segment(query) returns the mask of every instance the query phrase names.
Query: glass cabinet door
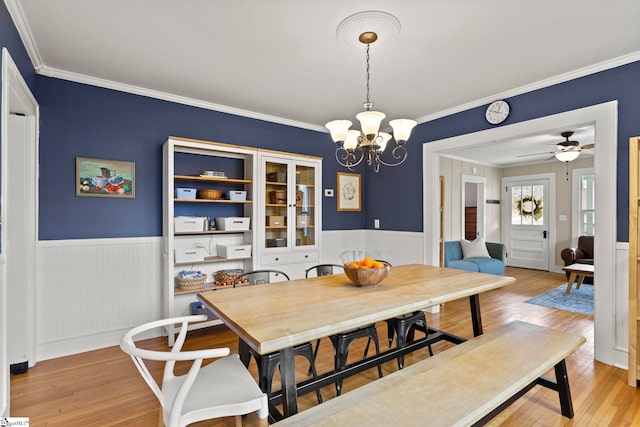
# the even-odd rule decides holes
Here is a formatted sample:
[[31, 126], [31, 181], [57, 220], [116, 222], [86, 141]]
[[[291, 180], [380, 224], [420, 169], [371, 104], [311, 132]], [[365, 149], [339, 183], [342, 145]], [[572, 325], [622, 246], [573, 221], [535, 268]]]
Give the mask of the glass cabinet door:
[[306, 248], [317, 245], [316, 216], [316, 191], [317, 169], [315, 165], [302, 162], [269, 158], [264, 162], [265, 184], [264, 203], [265, 215], [265, 220], [263, 248]]
[[289, 205], [288, 176], [288, 164], [268, 160], [265, 164], [265, 216], [266, 221], [265, 226], [264, 247], [268, 248], [285, 247], [289, 246], [288, 237], [287, 219]]
[[295, 164], [295, 216], [295, 247], [316, 245], [315, 239], [316, 237], [314, 220], [315, 216], [315, 167]]

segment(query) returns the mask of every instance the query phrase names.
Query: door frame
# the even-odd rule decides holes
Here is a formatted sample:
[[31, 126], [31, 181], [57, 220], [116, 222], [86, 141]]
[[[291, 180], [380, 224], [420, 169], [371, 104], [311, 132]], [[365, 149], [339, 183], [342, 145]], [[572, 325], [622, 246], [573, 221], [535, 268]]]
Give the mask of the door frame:
[[465, 212], [466, 194], [465, 183], [473, 183], [478, 185], [477, 190], [477, 232], [480, 237], [486, 240], [486, 221], [485, 217], [486, 207], [486, 177], [471, 175], [464, 175], [463, 173], [461, 183], [461, 236], [465, 237]]
[[550, 131], [559, 132], [570, 128], [591, 124], [595, 124], [595, 139], [597, 143], [597, 152], [594, 158], [594, 168], [598, 185], [596, 189], [597, 233], [594, 243], [594, 249], [600, 266], [595, 272], [595, 282], [605, 284], [594, 288], [594, 324], [595, 360], [615, 366], [626, 367], [628, 363], [627, 346], [623, 341], [627, 334], [615, 325], [628, 325], [627, 313], [616, 312], [615, 307], [616, 293], [622, 293], [623, 289], [616, 290], [617, 280], [616, 262], [617, 212], [617, 160], [618, 102], [614, 100], [604, 103], [504, 126], [426, 143], [423, 144], [423, 201], [424, 263], [438, 266], [438, 237], [439, 220], [437, 209], [438, 203], [432, 203], [438, 196], [438, 189], [440, 153], [467, 147], [486, 145], [496, 141], [512, 139], [520, 136], [537, 134]]
[[[556, 268], [556, 234], [557, 230], [556, 225], [556, 175], [553, 173], [545, 173], [543, 174], [535, 174], [531, 175], [503, 177], [501, 180], [501, 190], [505, 188], [510, 182], [515, 181], [540, 180], [548, 180], [548, 192], [544, 208], [547, 212], [548, 223], [547, 254], [548, 271], [562, 272], [562, 270]], [[506, 243], [506, 229], [505, 225], [509, 219], [503, 216], [501, 220], [501, 240]], [[501, 210], [503, 214], [507, 209], [501, 200], [502, 208]], [[507, 246], [508, 251], [511, 249]], [[510, 195], [506, 198], [510, 198]]]
[[[35, 306], [35, 286], [37, 279], [36, 243], [38, 232], [38, 170], [39, 108], [38, 104], [7, 49], [2, 47], [2, 87], [0, 117], [0, 134], [1, 168], [0, 203], [1, 207], [7, 206], [7, 189], [11, 178], [7, 172], [7, 152], [9, 117], [10, 113], [18, 113], [27, 116], [33, 128], [29, 133], [32, 137], [34, 157], [30, 163], [24, 166], [26, 173], [33, 177], [32, 185], [33, 195], [29, 197], [33, 204], [29, 210], [34, 213], [28, 213], [27, 222], [30, 226], [28, 230], [28, 246], [27, 250], [30, 266], [29, 270], [31, 274], [27, 274], [22, 285], [26, 286], [27, 310], [27, 323], [26, 328], [27, 356], [31, 367], [36, 361], [36, 354], [35, 319], [37, 310]], [[7, 306], [7, 264], [10, 260], [10, 250], [7, 246], [6, 233], [1, 233], [0, 238], [1, 248], [0, 261], [0, 362], [2, 367], [0, 377], [0, 396], [4, 396], [0, 402], [0, 414], [10, 414], [10, 387], [7, 348], [7, 329], [9, 319], [6, 318]], [[3, 228], [7, 226], [4, 210], [0, 215]]]

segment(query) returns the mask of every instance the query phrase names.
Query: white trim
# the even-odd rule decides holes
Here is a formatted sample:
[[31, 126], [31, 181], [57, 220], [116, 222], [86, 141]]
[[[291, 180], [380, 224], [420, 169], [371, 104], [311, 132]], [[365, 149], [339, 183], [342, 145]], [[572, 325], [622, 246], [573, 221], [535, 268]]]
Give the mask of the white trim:
[[4, 0], [5, 4], [9, 13], [20, 36], [22, 42], [31, 60], [33, 67], [37, 71], [43, 68], [44, 66], [41, 55], [38, 50], [31, 31], [28, 25], [22, 8], [18, 0]]
[[533, 91], [596, 73], [631, 63], [640, 60], [640, 50], [632, 53], [588, 66], [562, 74], [546, 79], [496, 94], [492, 95], [428, 115], [414, 119], [420, 124], [451, 115], [474, 108], [485, 105], [497, 99], [504, 99]]
[[[328, 133], [324, 126], [296, 121], [284, 118], [236, 108], [130, 85], [48, 67], [43, 62], [31, 32], [26, 22], [20, 3], [16, 0], [4, 0], [6, 5], [28, 54], [37, 73], [47, 76], [121, 91], [191, 106], [203, 108], [295, 127]], [[503, 99], [610, 69], [640, 60], [640, 50], [622, 56], [588, 66], [503, 92], [492, 95], [444, 110], [414, 119], [420, 124], [473, 108], [487, 104], [497, 99]]]
[[[29, 224], [26, 239], [26, 255], [31, 266], [26, 273], [22, 284], [25, 288], [26, 308], [26, 320], [25, 331], [26, 355], [31, 367], [35, 362], [36, 339], [35, 326], [37, 310], [33, 303], [35, 299], [35, 288], [38, 277], [36, 272], [37, 258], [35, 246], [36, 237], [38, 232], [38, 194], [39, 110], [38, 104], [7, 49], [2, 48], [2, 92], [0, 122], [1, 167], [2, 181], [0, 189], [0, 206], [7, 207], [7, 193], [10, 177], [8, 173], [7, 163], [8, 159], [7, 146], [9, 139], [9, 114], [14, 113], [20, 113], [26, 115], [29, 128], [27, 132], [28, 136], [33, 143], [27, 150], [32, 156], [31, 161], [24, 165], [29, 179], [28, 185], [34, 192], [27, 197], [33, 197], [32, 204], [28, 209], [26, 223]], [[11, 263], [11, 257], [7, 257], [8, 252], [6, 233], [2, 233], [0, 237], [3, 255], [3, 263], [0, 296], [0, 310], [6, 317], [7, 309], [7, 263]], [[0, 346], [3, 350], [0, 359], [3, 367], [8, 367], [7, 340], [7, 324], [8, 320], [5, 316], [0, 333]], [[5, 369], [0, 377], [0, 389], [7, 398], [7, 402], [0, 402], [0, 409], [8, 411], [10, 402], [9, 397], [10, 393], [8, 379], [4, 377]], [[7, 224], [6, 210], [2, 209], [2, 225], [6, 230]]]
[[142, 244], [147, 243], [156, 243], [162, 241], [162, 237], [158, 236], [159, 237], [143, 237], [123, 238], [77, 239], [55, 240], [41, 240], [37, 242], [37, 247], [40, 248], [65, 247], [93, 246], [100, 245], [102, 246], [111, 245]]
[[[503, 177], [501, 180], [501, 190], [512, 182], [523, 181], [544, 180], [548, 180], [548, 192], [547, 199], [552, 203], [548, 203], [546, 209], [548, 227], [549, 235], [547, 240], [548, 248], [547, 267], [549, 271], [557, 271], [555, 267], [556, 261], [556, 245], [557, 241], [556, 215], [557, 208], [556, 199], [556, 175], [553, 173], [544, 173], [531, 175]], [[506, 243], [506, 224], [508, 220], [504, 212], [508, 212], [509, 205], [501, 201], [503, 217], [501, 223], [501, 240]], [[508, 250], [510, 250], [507, 244]]]
[[38, 74], [61, 79], [124, 92], [196, 107], [260, 120], [295, 127], [326, 133], [329, 133], [325, 127], [261, 113], [237, 108], [214, 103], [182, 96], [145, 88], [112, 81], [43, 66], [36, 70]]
[[596, 220], [598, 232], [595, 238], [595, 248], [597, 268], [595, 272], [595, 282], [605, 284], [595, 288], [595, 313], [594, 317], [595, 359], [605, 363], [615, 364], [617, 359], [615, 338], [617, 329], [628, 324], [627, 313], [614, 309], [613, 295], [624, 290], [612, 290], [616, 285], [616, 211], [617, 189], [616, 185], [617, 173], [617, 100], [518, 123], [423, 144], [423, 186], [424, 190], [423, 205], [424, 252], [426, 264], [438, 265], [438, 236], [439, 224], [438, 203], [432, 203], [439, 198], [439, 156], [446, 151], [466, 147], [483, 145], [488, 143], [551, 130], [555, 131], [579, 126], [591, 123], [595, 125], [595, 139], [598, 145], [597, 154], [594, 158], [594, 167], [598, 185], [596, 189], [596, 209], [598, 216]]

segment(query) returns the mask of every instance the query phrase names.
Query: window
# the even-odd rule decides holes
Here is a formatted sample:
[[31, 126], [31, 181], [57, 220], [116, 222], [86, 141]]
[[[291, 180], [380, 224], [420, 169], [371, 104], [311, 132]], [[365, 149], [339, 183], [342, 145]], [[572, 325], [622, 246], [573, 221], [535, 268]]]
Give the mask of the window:
[[572, 170], [572, 238], [575, 245], [579, 236], [586, 235], [592, 236], [595, 235], [595, 173], [593, 168], [581, 168]]
[[579, 179], [578, 204], [577, 220], [578, 224], [578, 235], [584, 235], [593, 236], [595, 232], [595, 184], [594, 173], [589, 174], [580, 174]]
[[512, 186], [512, 217], [511, 221], [512, 225], [544, 225], [543, 214], [544, 185], [526, 185], [522, 186]]

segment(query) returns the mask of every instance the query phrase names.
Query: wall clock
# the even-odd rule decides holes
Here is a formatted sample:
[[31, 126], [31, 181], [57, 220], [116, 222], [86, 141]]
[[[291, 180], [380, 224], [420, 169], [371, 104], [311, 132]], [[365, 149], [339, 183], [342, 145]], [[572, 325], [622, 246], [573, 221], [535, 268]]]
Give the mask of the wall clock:
[[503, 100], [496, 100], [489, 105], [486, 110], [485, 116], [487, 121], [492, 124], [498, 124], [503, 122], [508, 117], [510, 110], [509, 104]]

